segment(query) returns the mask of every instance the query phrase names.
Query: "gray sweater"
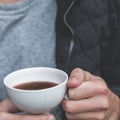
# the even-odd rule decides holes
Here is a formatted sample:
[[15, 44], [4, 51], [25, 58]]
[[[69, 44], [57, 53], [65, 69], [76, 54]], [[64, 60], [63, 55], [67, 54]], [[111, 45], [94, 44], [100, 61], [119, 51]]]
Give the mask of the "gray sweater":
[[[4, 76], [13, 71], [19, 69], [29, 67], [37, 67], [41, 66], [56, 67], [55, 60], [55, 23], [56, 11], [57, 9], [55, 0], [23, 0], [23, 1], [13, 4], [0, 4], [0, 100], [4, 99], [6, 97], [3, 84], [3, 80]], [[59, 107], [58, 107], [51, 111], [56, 114], [57, 120], [63, 120], [60, 117], [61, 112]]]

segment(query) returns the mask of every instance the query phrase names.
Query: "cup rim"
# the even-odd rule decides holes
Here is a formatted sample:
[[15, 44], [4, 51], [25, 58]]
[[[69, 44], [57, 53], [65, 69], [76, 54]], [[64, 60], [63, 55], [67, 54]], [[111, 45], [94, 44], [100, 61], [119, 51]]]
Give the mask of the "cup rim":
[[[11, 72], [5, 76], [3, 80], [4, 86], [10, 89], [15, 91], [28, 92], [39, 92], [42, 91], [40, 92], [45, 91], [51, 90], [63, 85], [64, 84], [68, 81], [68, 74], [64, 71], [60, 69], [56, 68], [48, 67], [28, 67], [30, 68], [25, 68], [16, 70], [12, 72]], [[59, 71], [65, 74], [66, 78], [64, 81], [56, 86], [51, 87], [49, 88], [37, 90], [26, 90], [18, 89], [8, 85], [6, 82], [7, 80], [6, 79], [13, 74], [17, 72], [19, 72], [25, 70], [29, 70], [32, 69], [30, 70], [35, 69], [50, 69]], [[31, 80], [31, 82], [32, 82], [32, 81]], [[47, 82], [47, 81], [46, 80], [46, 82]], [[49, 82], [49, 81], [48, 80], [48, 82]]]

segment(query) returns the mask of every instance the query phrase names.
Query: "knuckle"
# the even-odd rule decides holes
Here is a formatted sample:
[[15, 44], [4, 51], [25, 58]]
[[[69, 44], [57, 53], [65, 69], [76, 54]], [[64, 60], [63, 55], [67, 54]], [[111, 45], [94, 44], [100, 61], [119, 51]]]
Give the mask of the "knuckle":
[[71, 73], [72, 75], [73, 76], [80, 72], [81, 70], [78, 68], [74, 68], [76, 69], [73, 69]]
[[70, 76], [74, 78], [74, 77], [78, 77], [79, 79], [80, 73], [83, 73], [83, 70], [79, 68], [75, 68], [71, 73], [71, 75]]
[[79, 75], [79, 70], [76, 70], [76, 69], [72, 71], [71, 76], [71, 77], [75, 78], [73, 77], [76, 77], [76, 75]]
[[71, 118], [70, 113], [66, 112], [66, 118], [69, 119]]
[[[77, 68], [73, 70], [70, 75], [69, 79], [76, 80], [76, 78], [78, 82], [82, 81], [81, 82], [84, 80], [84, 76], [83, 71], [79, 68]], [[76, 82], [75, 81], [75, 83], [76, 83]]]
[[93, 88], [96, 93], [106, 95], [109, 93], [109, 90], [107, 86], [104, 82], [99, 81], [96, 86], [96, 83], [94, 81], [90, 81], [93, 82], [94, 86], [94, 88]]
[[100, 112], [96, 114], [95, 114], [92, 119], [95, 120], [104, 120], [105, 118], [105, 113], [104, 112]]
[[100, 84], [102, 85], [99, 85], [98, 92], [101, 94], [107, 95], [108, 93], [108, 88], [104, 85]]
[[98, 120], [104, 120], [105, 118], [105, 113], [100, 113], [98, 116]]
[[76, 98], [76, 94], [73, 90], [69, 90], [68, 93], [69, 98], [72, 99]]
[[80, 72], [82, 70], [80, 68], [76, 68], [72, 71], [75, 72]]
[[73, 106], [73, 104], [68, 102], [65, 102], [63, 106], [64, 110], [67, 112], [72, 112]]
[[110, 108], [109, 107], [109, 100], [106, 98], [104, 98], [101, 103], [101, 108], [106, 109]]
[[99, 96], [102, 97], [98, 100], [100, 101], [99, 104], [96, 109], [101, 110], [108, 110], [110, 106], [109, 99], [108, 97], [102, 96], [103, 97]]

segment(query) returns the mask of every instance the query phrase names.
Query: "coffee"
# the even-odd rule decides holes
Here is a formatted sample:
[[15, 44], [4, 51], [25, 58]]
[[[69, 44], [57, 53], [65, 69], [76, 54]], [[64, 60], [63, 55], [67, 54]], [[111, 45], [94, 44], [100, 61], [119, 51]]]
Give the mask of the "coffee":
[[27, 90], [36, 90], [45, 89], [59, 85], [57, 83], [49, 82], [45, 82], [41, 81], [43, 82], [39, 81], [35, 81], [37, 82], [31, 82], [19, 84], [14, 86], [14, 88], [18, 89]]

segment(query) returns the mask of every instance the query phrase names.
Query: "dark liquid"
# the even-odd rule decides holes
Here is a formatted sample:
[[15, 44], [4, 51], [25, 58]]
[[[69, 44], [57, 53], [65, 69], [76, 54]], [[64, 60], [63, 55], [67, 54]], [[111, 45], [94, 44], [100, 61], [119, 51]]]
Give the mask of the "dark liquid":
[[47, 82], [42, 82], [39, 81], [35, 82], [31, 82], [19, 84], [13, 87], [15, 88], [25, 90], [37, 90], [50, 88], [58, 85], [57, 83]]

